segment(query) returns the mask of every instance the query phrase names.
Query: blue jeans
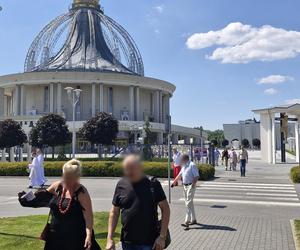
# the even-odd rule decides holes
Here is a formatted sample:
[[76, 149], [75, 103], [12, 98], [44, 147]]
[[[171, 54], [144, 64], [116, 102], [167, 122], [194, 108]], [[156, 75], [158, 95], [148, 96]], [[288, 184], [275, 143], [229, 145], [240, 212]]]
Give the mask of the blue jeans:
[[246, 160], [241, 160], [240, 162], [240, 166], [241, 176], [244, 177], [245, 177], [246, 169]]
[[122, 249], [125, 250], [152, 250], [152, 247], [154, 246], [142, 245], [137, 245], [125, 243], [122, 243]]

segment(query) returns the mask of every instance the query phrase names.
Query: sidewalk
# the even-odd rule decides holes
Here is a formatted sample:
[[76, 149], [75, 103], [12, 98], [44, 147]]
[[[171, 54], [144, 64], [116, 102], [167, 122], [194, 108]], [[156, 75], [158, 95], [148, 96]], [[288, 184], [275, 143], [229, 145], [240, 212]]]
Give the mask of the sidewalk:
[[224, 171], [222, 166], [217, 167], [216, 176], [216, 180], [211, 182], [203, 182], [197, 190], [195, 198], [195, 204], [199, 225], [193, 227], [188, 231], [184, 231], [179, 224], [183, 223], [185, 210], [181, 195], [177, 196], [174, 194], [172, 206], [171, 232], [173, 241], [170, 249], [178, 250], [209, 249], [219, 250], [244, 249], [270, 250], [279, 249], [286, 250], [295, 248], [289, 219], [300, 218], [300, 203], [296, 188], [289, 180], [288, 176], [291, 165], [280, 165], [274, 166], [265, 164], [254, 158], [250, 163], [248, 167], [247, 177], [242, 179], [239, 176], [239, 172]]

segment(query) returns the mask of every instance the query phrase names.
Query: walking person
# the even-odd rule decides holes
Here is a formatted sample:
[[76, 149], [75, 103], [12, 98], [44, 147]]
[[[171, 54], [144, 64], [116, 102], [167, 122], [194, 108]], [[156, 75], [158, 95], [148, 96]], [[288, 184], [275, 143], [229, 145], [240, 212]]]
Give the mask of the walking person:
[[44, 250], [101, 250], [95, 239], [93, 231], [93, 215], [91, 198], [86, 188], [80, 183], [81, 167], [81, 163], [76, 160], [72, 160], [63, 165], [63, 175], [62, 180], [54, 183], [46, 190], [38, 191], [33, 195], [33, 199], [27, 200], [25, 192], [19, 193], [19, 200], [21, 205], [27, 207], [50, 207], [49, 220], [41, 237], [45, 242]]
[[238, 162], [238, 156], [234, 148], [233, 147], [229, 155], [230, 157], [230, 169], [233, 169], [231, 170], [236, 171], [236, 167]]
[[239, 159], [240, 165], [241, 177], [245, 177], [246, 171], [246, 166], [248, 162], [248, 153], [245, 147], [243, 146], [242, 145], [241, 151], [239, 153]]
[[37, 162], [36, 161], [37, 167], [36, 166], [37, 171], [40, 184], [41, 182], [41, 187], [45, 185], [47, 181], [45, 177], [44, 168], [43, 163], [44, 165], [44, 156], [43, 151], [39, 148], [35, 150], [37, 151], [36, 152]]
[[27, 188], [39, 187], [44, 184], [44, 182], [40, 180], [39, 175], [38, 163], [37, 156], [35, 151], [33, 151], [32, 154], [32, 162], [28, 165], [29, 173], [29, 182], [30, 180], [29, 187]]
[[182, 225], [183, 226], [188, 230], [190, 225], [194, 225], [198, 223], [197, 222], [194, 206], [194, 202], [193, 201], [196, 189], [196, 185], [199, 178], [199, 171], [196, 165], [191, 161], [190, 160], [189, 155], [185, 154], [181, 156], [181, 166], [182, 168], [179, 174], [175, 179], [172, 185], [173, 188], [181, 177], [182, 178], [184, 191], [184, 196], [186, 208], [186, 212], [185, 221]]
[[216, 148], [215, 147], [214, 153], [215, 161], [215, 165], [218, 166], [219, 166], [219, 159], [221, 154], [219, 150]]
[[225, 170], [227, 171], [228, 169], [229, 155], [228, 149], [226, 147], [222, 153], [222, 161], [225, 165]]
[[[119, 181], [116, 187], [113, 199], [113, 205], [110, 214], [108, 228], [108, 233], [106, 249], [109, 250], [115, 250], [116, 248], [114, 240], [113, 240], [119, 217], [121, 213], [122, 230], [121, 234], [122, 250], [161, 250], [165, 248], [167, 236], [168, 236], [168, 228], [170, 216], [170, 209], [165, 194], [159, 181], [154, 178], [147, 177], [144, 173], [142, 163], [138, 156], [131, 155], [125, 158], [123, 162], [124, 177]], [[161, 211], [161, 226], [159, 226], [158, 215], [158, 206]]]
[[[181, 170], [180, 162], [181, 160], [181, 153], [176, 149], [178, 148], [174, 148], [173, 151], [173, 175], [174, 179], [177, 177]], [[177, 183], [176, 185], [178, 185]]]

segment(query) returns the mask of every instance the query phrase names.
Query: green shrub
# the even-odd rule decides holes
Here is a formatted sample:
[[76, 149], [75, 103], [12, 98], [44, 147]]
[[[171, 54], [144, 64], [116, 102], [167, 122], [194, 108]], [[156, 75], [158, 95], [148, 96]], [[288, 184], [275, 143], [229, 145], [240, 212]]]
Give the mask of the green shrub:
[[[87, 162], [83, 161], [82, 163], [83, 167], [82, 171], [82, 175], [86, 177], [118, 177], [122, 176], [122, 165], [120, 161], [95, 161]], [[8, 162], [4, 163], [0, 163], [0, 176], [28, 176], [27, 169], [28, 162], [15, 163], [11, 163]], [[144, 168], [146, 174], [160, 178], [168, 178], [167, 163], [161, 162], [144, 162]], [[62, 167], [65, 162], [61, 161], [47, 161], [44, 163], [45, 175], [49, 177], [56, 177], [62, 175]], [[215, 173], [214, 167], [207, 165], [199, 165], [200, 179], [203, 180], [208, 180], [213, 178]]]
[[[104, 157], [106, 158], [101, 158], [99, 161], [99, 158], [79, 158], [77, 159], [83, 162], [94, 162], [105, 161], [118, 162], [122, 162], [123, 160], [123, 158], [117, 157], [113, 158], [109, 157]], [[71, 160], [71, 159], [67, 157], [64, 159], [61, 158], [61, 156], [58, 156], [57, 159], [53, 159], [49, 158], [46, 159], [47, 162], [51, 162], [64, 161]], [[168, 159], [166, 158], [154, 158], [150, 161], [153, 162], [168, 162]], [[26, 160], [26, 158], [23, 159]]]
[[290, 176], [291, 180], [295, 183], [300, 183], [300, 166], [296, 166], [298, 167], [293, 167], [290, 171]]

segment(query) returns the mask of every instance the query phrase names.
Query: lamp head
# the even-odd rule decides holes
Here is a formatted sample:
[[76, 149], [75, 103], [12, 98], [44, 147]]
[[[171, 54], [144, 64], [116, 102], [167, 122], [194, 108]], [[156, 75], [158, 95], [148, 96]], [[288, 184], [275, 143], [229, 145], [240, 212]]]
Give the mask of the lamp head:
[[66, 87], [65, 90], [66, 90], [69, 97], [71, 96], [72, 92], [74, 89], [75, 88], [70, 87]]
[[72, 90], [74, 91], [77, 98], [79, 98], [82, 91], [81, 89], [74, 89], [76, 90]]

